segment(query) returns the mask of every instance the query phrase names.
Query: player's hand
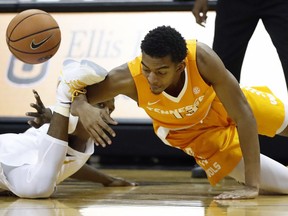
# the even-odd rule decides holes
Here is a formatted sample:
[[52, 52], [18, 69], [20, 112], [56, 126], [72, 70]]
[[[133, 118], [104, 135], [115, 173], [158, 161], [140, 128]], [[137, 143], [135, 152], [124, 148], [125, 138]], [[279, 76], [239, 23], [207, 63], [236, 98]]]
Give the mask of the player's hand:
[[245, 186], [245, 188], [243, 189], [233, 191], [225, 192], [213, 198], [217, 200], [238, 199], [252, 199], [257, 197], [259, 193], [259, 189], [258, 189], [255, 187], [251, 187]]
[[85, 101], [81, 100], [82, 101], [77, 102], [77, 98], [72, 104], [71, 108], [73, 116], [74, 115], [79, 116], [79, 118], [84, 128], [88, 133], [92, 139], [94, 139], [96, 145], [100, 145], [105, 148], [106, 144], [106, 143], [110, 145], [112, 142], [110, 138], [106, 133], [110, 134], [113, 138], [117, 135], [114, 131], [108, 124], [117, 125], [117, 122], [112, 119], [106, 109], [100, 109], [96, 107], [94, 107]]
[[193, 10], [192, 8], [192, 12], [196, 20], [196, 23], [204, 27], [205, 27], [206, 20], [207, 18], [208, 4], [208, 0], [195, 0]]
[[26, 116], [30, 117], [34, 117], [33, 119], [28, 121], [27, 123], [31, 126], [37, 128], [41, 127], [42, 125], [46, 123], [50, 123], [52, 117], [52, 113], [50, 109], [45, 107], [37, 91], [33, 89], [33, 93], [36, 100], [36, 103], [32, 103], [29, 105], [37, 111], [38, 112], [28, 112], [27, 111]]
[[111, 177], [111, 181], [108, 183], [104, 183], [102, 184], [106, 187], [115, 187], [130, 186], [138, 186], [139, 184], [135, 182], [131, 182], [126, 180], [122, 178], [115, 177]]
[[99, 108], [100, 116], [102, 117], [103, 121], [104, 121], [108, 124], [117, 124], [117, 122], [110, 116], [110, 112], [108, 107], [104, 107], [106, 108]]

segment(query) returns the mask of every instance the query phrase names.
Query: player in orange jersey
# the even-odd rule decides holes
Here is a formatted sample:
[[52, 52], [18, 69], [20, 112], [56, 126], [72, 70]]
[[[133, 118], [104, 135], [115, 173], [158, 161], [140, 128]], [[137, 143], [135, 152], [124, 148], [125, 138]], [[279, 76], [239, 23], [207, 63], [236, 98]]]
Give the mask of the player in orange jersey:
[[71, 106], [71, 112], [79, 117], [88, 133], [99, 143], [111, 142], [110, 138], [100, 128], [98, 121], [95, 116], [99, 115], [99, 122], [101, 121], [100, 114], [90, 105], [110, 99], [120, 94], [124, 94], [137, 102], [139, 107], [144, 109], [153, 121], [154, 131], [165, 144], [181, 149], [195, 158], [197, 163], [206, 171], [210, 183], [214, 185], [224, 177], [229, 176], [246, 185], [240, 190], [225, 192], [215, 197], [215, 199], [239, 199], [254, 198], [258, 196], [260, 190], [278, 193], [288, 194], [288, 168], [273, 160], [263, 155], [260, 155], [258, 133], [269, 136], [277, 134], [287, 136], [288, 132], [287, 125], [287, 106], [281, 101], [266, 87], [253, 88], [249, 87], [240, 88], [239, 84], [232, 74], [225, 68], [221, 60], [210, 47], [195, 40], [185, 41], [179, 32], [169, 26], [161, 26], [152, 30], [146, 35], [141, 44], [142, 54], [131, 61], [113, 69], [108, 74], [104, 81], [87, 87], [87, 94], [78, 96]]

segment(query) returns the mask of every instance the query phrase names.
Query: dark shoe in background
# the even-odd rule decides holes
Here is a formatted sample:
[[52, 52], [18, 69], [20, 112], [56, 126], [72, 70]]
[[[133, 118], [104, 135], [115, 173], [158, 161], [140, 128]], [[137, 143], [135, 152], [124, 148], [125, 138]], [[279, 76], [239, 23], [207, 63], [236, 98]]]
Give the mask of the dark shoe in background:
[[192, 169], [192, 176], [190, 177], [195, 178], [207, 178], [207, 175], [203, 168], [196, 164]]

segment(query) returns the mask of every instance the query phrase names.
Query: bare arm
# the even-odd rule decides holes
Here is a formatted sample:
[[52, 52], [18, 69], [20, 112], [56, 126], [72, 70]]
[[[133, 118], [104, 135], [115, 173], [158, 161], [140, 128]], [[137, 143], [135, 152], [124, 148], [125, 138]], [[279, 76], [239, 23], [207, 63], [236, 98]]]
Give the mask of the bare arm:
[[217, 95], [223, 104], [229, 115], [236, 123], [242, 152], [245, 166], [245, 183], [247, 187], [247, 191], [243, 194], [235, 192], [231, 194], [222, 194], [215, 198], [222, 199], [253, 198], [258, 196], [260, 176], [260, 152], [257, 128], [256, 121], [250, 107], [237, 82], [233, 75], [227, 71], [219, 57], [206, 45], [198, 43], [197, 48], [197, 62], [199, 70], [202, 76], [206, 81], [208, 83], [212, 85]]
[[76, 98], [73, 103], [71, 109], [71, 114], [78, 116], [85, 129], [94, 140], [101, 145], [105, 146], [105, 142], [111, 145], [111, 140], [104, 131], [106, 131], [112, 136], [116, 135], [114, 131], [106, 124], [100, 116], [98, 111], [93, 108], [91, 104], [95, 104], [101, 102], [106, 101], [120, 94], [123, 94], [137, 101], [137, 93], [134, 81], [131, 75], [127, 64], [123, 64], [109, 72], [105, 80], [101, 82], [87, 87], [87, 96], [82, 95]]
[[106, 187], [121, 186], [134, 186], [138, 185], [136, 183], [127, 181], [121, 178], [113, 177], [102, 172], [101, 172], [95, 168], [87, 164], [84, 165], [84, 166], [80, 168], [78, 172], [77, 172], [73, 175], [70, 177], [72, 178], [85, 181], [89, 181], [102, 184], [102, 185]]
[[106, 101], [109, 99], [113, 98], [120, 94], [126, 95], [127, 96], [136, 101], [137, 101], [137, 93], [135, 84], [127, 64], [124, 64], [120, 66], [115, 68], [109, 72], [105, 80], [99, 83], [87, 87], [87, 97], [90, 104], [93, 104], [101, 102]]

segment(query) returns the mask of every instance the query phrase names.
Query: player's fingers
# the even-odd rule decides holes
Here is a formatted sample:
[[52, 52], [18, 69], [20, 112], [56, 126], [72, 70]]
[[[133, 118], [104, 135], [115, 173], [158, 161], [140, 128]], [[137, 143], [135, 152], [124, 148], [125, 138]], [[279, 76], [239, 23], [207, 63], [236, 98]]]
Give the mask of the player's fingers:
[[101, 145], [102, 147], [106, 147], [106, 143], [110, 144], [109, 145], [113, 142], [111, 140], [101, 128], [97, 128], [93, 130], [90, 130], [89, 135], [90, 133], [91, 137], [93, 137], [94, 140], [96, 145], [98, 146]]
[[42, 107], [37, 104], [31, 103], [30, 106], [31, 107], [37, 110], [38, 113], [42, 113]]
[[104, 112], [102, 115], [103, 120], [108, 124], [116, 125], [119, 123], [116, 121], [110, 116], [109, 110], [108, 108], [108, 112]]
[[37, 94], [38, 96], [38, 92], [34, 89], [32, 89], [32, 91], [34, 95]]
[[201, 22], [201, 18], [198, 14], [196, 17], [195, 15], [195, 20], [197, 24], [201, 24], [202, 20]]
[[27, 123], [32, 127], [37, 128], [41, 127], [35, 122], [31, 120], [30, 119]]
[[38, 118], [42, 116], [38, 113], [34, 112], [26, 112], [25, 115], [29, 117], [34, 117]]
[[199, 20], [198, 18], [197, 23], [203, 27], [205, 27], [206, 21], [206, 16], [203, 16], [202, 13], [200, 17], [199, 15]]
[[231, 193], [225, 193], [221, 194], [213, 198], [215, 199], [218, 200], [216, 199], [220, 200], [235, 199], [239, 199], [244, 198], [240, 195]]
[[103, 129], [109, 133], [112, 137], [115, 137], [116, 135], [115, 131], [106, 123], [104, 121], [100, 121], [102, 122], [99, 122], [100, 127], [101, 125], [101, 129], [103, 132]]
[[35, 90], [33, 90], [34, 96], [38, 105], [41, 107], [44, 107], [44, 105], [37, 91]]
[[201, 24], [200, 10], [196, 7], [195, 6], [192, 10], [192, 14], [194, 15], [196, 23], [199, 24]]
[[96, 127], [94, 126], [91, 130], [90, 132], [92, 133], [97, 145], [98, 144], [104, 147], [106, 146], [106, 142], [108, 145], [112, 144], [112, 142], [110, 138], [105, 132], [105, 131], [109, 133], [111, 136], [115, 137], [116, 134], [113, 129], [102, 120], [103, 121], [99, 121]]
[[37, 117], [38, 118], [42, 117], [42, 113], [40, 113], [37, 109], [37, 112], [26, 112], [26, 116]]

